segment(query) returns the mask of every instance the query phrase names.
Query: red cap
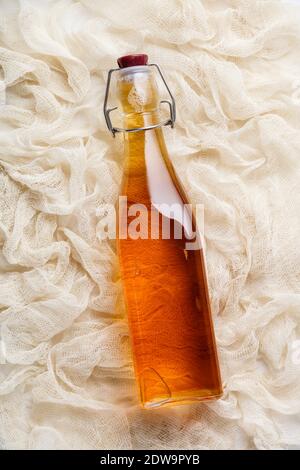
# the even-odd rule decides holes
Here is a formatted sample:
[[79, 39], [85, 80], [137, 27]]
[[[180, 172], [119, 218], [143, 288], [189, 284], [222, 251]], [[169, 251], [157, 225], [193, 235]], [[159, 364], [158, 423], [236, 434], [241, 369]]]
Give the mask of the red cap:
[[134, 66], [143, 65], [147, 65], [148, 61], [148, 56], [145, 54], [131, 54], [133, 55], [128, 55], [120, 57], [117, 61], [120, 68], [124, 68]]

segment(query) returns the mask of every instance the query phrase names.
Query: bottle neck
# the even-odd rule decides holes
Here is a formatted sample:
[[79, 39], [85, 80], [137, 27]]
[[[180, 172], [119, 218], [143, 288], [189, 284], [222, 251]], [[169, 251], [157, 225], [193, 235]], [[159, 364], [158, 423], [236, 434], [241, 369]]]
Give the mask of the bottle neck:
[[[125, 174], [129, 173], [133, 176], [137, 176], [146, 177], [146, 173], [147, 159], [151, 158], [154, 148], [156, 154], [161, 151], [161, 148], [165, 146], [161, 127], [149, 130], [144, 130], [132, 132], [124, 132], [124, 152], [125, 162], [124, 170]], [[159, 120], [158, 112], [153, 111], [146, 113], [132, 113], [134, 114], [124, 116], [124, 125], [127, 129], [150, 126], [157, 124]]]
[[[126, 129], [134, 129], [154, 126], [160, 123], [159, 103], [160, 103], [159, 95], [153, 73], [150, 68], [146, 66], [140, 67], [131, 67], [121, 72], [117, 83], [118, 97], [123, 120], [122, 127]], [[131, 132], [123, 132], [125, 160], [124, 171], [125, 177], [131, 178], [137, 178], [138, 183], [131, 185], [127, 191], [129, 199], [136, 200], [136, 191], [139, 191], [140, 186], [147, 187], [147, 166], [154, 151], [160, 154], [164, 144], [162, 130], [159, 128], [148, 130], [142, 130]]]
[[117, 91], [122, 113], [124, 127], [130, 129], [144, 127], [148, 125], [154, 125], [159, 123], [158, 119], [159, 97], [156, 83], [152, 72], [150, 68], [146, 66], [137, 66], [121, 70], [119, 76], [117, 84]]
[[[127, 132], [123, 133], [131, 135], [135, 134], [136, 138], [139, 139], [143, 138], [145, 132], [150, 132], [150, 130], [145, 130], [146, 127], [151, 127], [157, 126], [160, 122], [160, 114], [158, 110], [153, 110], [153, 111], [138, 113], [134, 113], [123, 116], [123, 127], [129, 130], [132, 129], [142, 129], [140, 130], [136, 130], [133, 132]], [[126, 138], [126, 135], [123, 136]]]

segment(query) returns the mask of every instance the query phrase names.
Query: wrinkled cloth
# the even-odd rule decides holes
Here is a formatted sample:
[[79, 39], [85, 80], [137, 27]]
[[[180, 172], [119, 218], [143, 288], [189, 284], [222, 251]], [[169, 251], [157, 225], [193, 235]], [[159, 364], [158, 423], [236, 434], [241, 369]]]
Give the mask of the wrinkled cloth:
[[[139, 0], [63, 1], [4, 0], [0, 1], [0, 325], [1, 329], [0, 368], [0, 447], [8, 449], [278, 449], [300, 444], [300, 360], [296, 360], [300, 334], [300, 5], [279, 1]], [[212, 307], [225, 394], [219, 401], [152, 411], [141, 410], [138, 403], [115, 242], [100, 239], [104, 205], [117, 200], [122, 172], [122, 136], [113, 139], [106, 129], [102, 111], [107, 73], [120, 55], [147, 52], [151, 61], [160, 64], [177, 101], [177, 123], [174, 131], [166, 127], [165, 136], [171, 158], [192, 203], [204, 203], [207, 266]]]

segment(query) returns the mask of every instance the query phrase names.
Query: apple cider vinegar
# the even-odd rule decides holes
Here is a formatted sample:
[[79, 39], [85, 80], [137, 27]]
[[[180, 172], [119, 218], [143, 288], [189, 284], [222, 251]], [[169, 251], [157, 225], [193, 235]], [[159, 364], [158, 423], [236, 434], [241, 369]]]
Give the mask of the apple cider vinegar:
[[[221, 396], [222, 389], [211, 314], [203, 250], [197, 236], [195, 217], [187, 208], [188, 201], [170, 161], [164, 140], [159, 111], [160, 102], [152, 67], [147, 65], [147, 55], [125, 56], [118, 61], [120, 67], [117, 80], [117, 92], [123, 119], [123, 129], [125, 156], [125, 166], [121, 192], [121, 196], [126, 197], [126, 211], [120, 209], [119, 220], [118, 252], [130, 331], [135, 372], [142, 405], [147, 408], [217, 398]], [[110, 128], [113, 132], [121, 129]]]

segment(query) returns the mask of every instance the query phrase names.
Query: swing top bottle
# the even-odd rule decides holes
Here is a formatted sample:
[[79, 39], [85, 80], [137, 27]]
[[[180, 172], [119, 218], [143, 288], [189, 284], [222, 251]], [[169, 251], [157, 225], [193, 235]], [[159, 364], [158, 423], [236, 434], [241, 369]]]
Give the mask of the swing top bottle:
[[[122, 132], [124, 144], [124, 173], [120, 194], [127, 203], [126, 211], [120, 211], [119, 224], [124, 236], [118, 237], [118, 253], [131, 339], [134, 366], [141, 404], [148, 408], [213, 399], [223, 395], [211, 312], [203, 247], [193, 211], [188, 209], [188, 201], [184, 190], [175, 172], [167, 151], [162, 127], [168, 125], [173, 127], [176, 115], [174, 99], [158, 65], [147, 65], [147, 56], [143, 54], [122, 57], [118, 60], [119, 68], [110, 72], [104, 106], [105, 117], [109, 130], [114, 134]], [[115, 127], [112, 123], [110, 114], [118, 108], [108, 109], [109, 87], [113, 71], [117, 76], [117, 92], [115, 97], [122, 117], [122, 127]], [[168, 99], [160, 100], [155, 74], [161, 79], [168, 94]], [[160, 110], [162, 105], [168, 106], [170, 118], [162, 120]]]

